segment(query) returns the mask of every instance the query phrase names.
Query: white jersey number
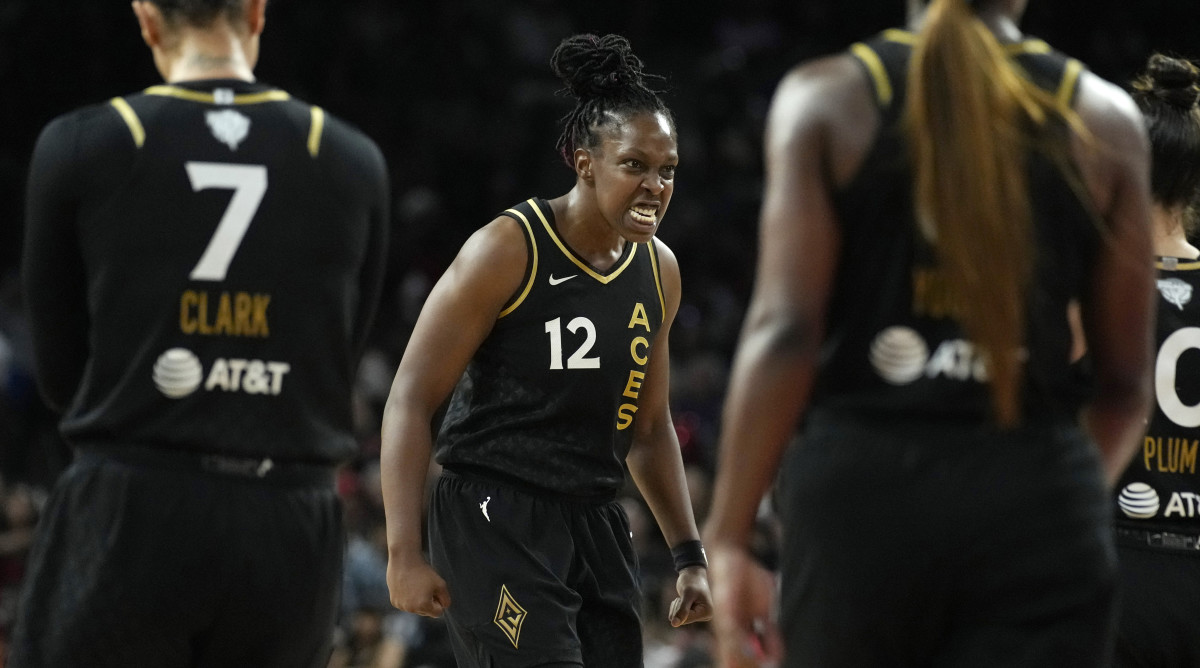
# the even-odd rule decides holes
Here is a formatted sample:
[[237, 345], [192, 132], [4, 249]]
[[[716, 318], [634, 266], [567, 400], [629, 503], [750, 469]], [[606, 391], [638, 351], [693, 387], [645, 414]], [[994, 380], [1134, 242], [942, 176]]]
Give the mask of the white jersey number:
[[[596, 357], [585, 357], [595, 344], [597, 336], [594, 324], [588, 318], [580, 316], [573, 319], [568, 323], [567, 328], [571, 333], [575, 333], [581, 328], [585, 330], [586, 339], [566, 361], [566, 369], [594, 369], [600, 367], [600, 359]], [[550, 370], [563, 370], [563, 357], [561, 323], [561, 318], [556, 318], [545, 323], [545, 330], [550, 336]]]
[[205, 281], [221, 281], [225, 279], [228, 268], [262, 200], [267, 188], [267, 171], [266, 166], [200, 162], [187, 162], [185, 166], [194, 192], [210, 188], [232, 189], [233, 195], [206, 248], [200, 259], [189, 275], [190, 280]]
[[1166, 416], [1173, 422], [1179, 426], [1191, 428], [1200, 426], [1200, 404], [1190, 406], [1183, 403], [1176, 390], [1176, 376], [1179, 359], [1184, 352], [1193, 349], [1200, 349], [1200, 327], [1186, 327], [1176, 331], [1166, 338], [1158, 353], [1155, 371], [1155, 388], [1158, 405]]

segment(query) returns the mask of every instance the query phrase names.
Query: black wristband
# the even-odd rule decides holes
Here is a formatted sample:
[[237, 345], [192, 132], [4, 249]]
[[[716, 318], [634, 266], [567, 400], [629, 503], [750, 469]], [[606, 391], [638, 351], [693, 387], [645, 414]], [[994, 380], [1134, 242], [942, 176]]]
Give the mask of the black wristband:
[[699, 566], [707, 568], [707, 560], [702, 541], [698, 540], [690, 540], [679, 544], [671, 549], [671, 554], [676, 572], [680, 572], [685, 568], [692, 566]]

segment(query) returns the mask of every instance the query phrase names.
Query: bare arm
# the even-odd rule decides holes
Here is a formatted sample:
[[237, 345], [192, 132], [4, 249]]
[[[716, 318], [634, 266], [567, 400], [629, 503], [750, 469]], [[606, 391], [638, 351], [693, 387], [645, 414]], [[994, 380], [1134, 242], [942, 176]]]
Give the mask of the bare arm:
[[770, 577], [748, 554], [758, 504], [773, 481], [781, 456], [809, 399], [825, 329], [826, 312], [841, 242], [831, 194], [836, 186], [854, 172], [870, 144], [878, 119], [867, 83], [851, 59], [840, 56], [804, 65], [787, 76], [777, 89], [767, 123], [765, 145], [767, 177], [760, 220], [760, 243], [755, 285], [734, 362], [723, 414], [713, 507], [705, 529], [717, 615], [716, 629], [723, 665], [758, 665], [747, 662], [757, 650], [771, 658], [780, 652], [778, 632], [769, 622], [769, 603], [774, 590]]
[[830, 194], [842, 165], [830, 163], [831, 102], [848, 97], [843, 80], [849, 77], [862, 91], [855, 99], [869, 117], [875, 115], [867, 91], [842, 57], [801, 67], [784, 79], [777, 90], [768, 120], [765, 143], [767, 177], [760, 221], [760, 243], [755, 285], [734, 362], [723, 414], [713, 511], [705, 532], [711, 540], [745, 546], [749, 541], [758, 504], [771, 483], [783, 451], [808, 400], [825, 326], [825, 316], [841, 240]]
[[[639, 399], [639, 410], [631, 449], [626, 459], [631, 475], [655, 518], [669, 546], [673, 547], [699, 537], [692, 510], [678, 441], [669, 407], [669, 382], [670, 362], [668, 341], [670, 329], [679, 306], [681, 285], [678, 263], [672, 251], [660, 242], [656, 242], [666, 307], [665, 320], [656, 338]], [[705, 568], [695, 566], [686, 568], [677, 579], [678, 599], [673, 603], [670, 618], [675, 626], [711, 619], [712, 609]]]
[[1125, 92], [1091, 74], [1081, 80], [1077, 108], [1085, 124], [1095, 134], [1095, 143], [1077, 142], [1076, 152], [1106, 231], [1081, 307], [1082, 322], [1096, 374], [1097, 394], [1085, 411], [1085, 424], [1099, 448], [1109, 483], [1115, 483], [1141, 440], [1151, 399], [1150, 387], [1153, 352], [1154, 294], [1154, 261], [1152, 248], [1148, 142], [1140, 114]]
[[517, 222], [502, 216], [473, 235], [435, 286], [421, 312], [393, 382], [383, 416], [381, 450], [381, 480], [389, 551], [388, 582], [392, 603], [403, 610], [438, 617], [450, 601], [443, 581], [427, 566], [422, 551], [422, 527], [426, 479], [432, 448], [431, 421], [458, 381], [474, 353], [490, 331], [506, 301], [514, 294], [523, 276], [527, 253], [524, 238]]
[[669, 406], [669, 331], [680, 302], [680, 282], [678, 265], [674, 255], [663, 243], [657, 241], [664, 293], [667, 304], [665, 320], [656, 338], [639, 399], [639, 410], [635, 421], [632, 447], [626, 459], [632, 477], [650, 508], [669, 546], [699, 537], [689, 498], [679, 446]]

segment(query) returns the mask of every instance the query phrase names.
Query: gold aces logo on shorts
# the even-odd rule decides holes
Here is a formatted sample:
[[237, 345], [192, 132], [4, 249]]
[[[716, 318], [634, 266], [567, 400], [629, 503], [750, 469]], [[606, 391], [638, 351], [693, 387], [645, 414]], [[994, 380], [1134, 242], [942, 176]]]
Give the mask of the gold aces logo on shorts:
[[526, 610], [521, 607], [512, 596], [505, 585], [502, 585], [500, 598], [493, 622], [503, 631], [515, 648], [518, 648], [519, 637], [522, 625], [527, 616]]

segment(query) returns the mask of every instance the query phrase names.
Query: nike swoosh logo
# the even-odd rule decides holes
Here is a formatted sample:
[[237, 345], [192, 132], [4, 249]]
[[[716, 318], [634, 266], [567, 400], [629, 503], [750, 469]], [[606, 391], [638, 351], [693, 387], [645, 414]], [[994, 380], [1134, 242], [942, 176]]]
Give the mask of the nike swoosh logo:
[[560, 278], [556, 278], [552, 273], [549, 277], [549, 285], [557, 285], [571, 279], [576, 277], [578, 275], [570, 275]]

